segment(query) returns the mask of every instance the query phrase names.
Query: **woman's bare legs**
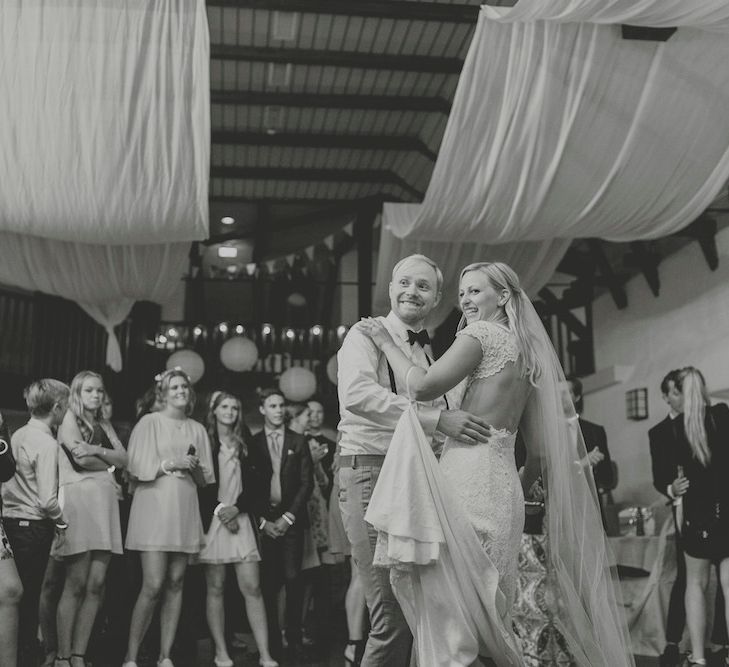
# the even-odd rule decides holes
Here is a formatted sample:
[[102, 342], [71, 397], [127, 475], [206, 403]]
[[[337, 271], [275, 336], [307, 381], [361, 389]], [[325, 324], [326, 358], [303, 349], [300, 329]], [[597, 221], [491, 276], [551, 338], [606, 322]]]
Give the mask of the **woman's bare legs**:
[[131, 620], [127, 652], [125, 662], [136, 662], [140, 645], [147, 631], [164, 585], [167, 572], [168, 556], [167, 552], [141, 552], [140, 556], [141, 560], [143, 577], [142, 587], [134, 607]]
[[107, 570], [111, 559], [111, 552], [101, 551], [92, 551], [87, 576], [85, 595], [77, 613], [71, 646], [71, 656], [81, 656], [85, 655], [98, 611], [104, 596]]
[[225, 572], [226, 566], [222, 564], [206, 564], [205, 569], [207, 591], [206, 596], [206, 614], [208, 625], [215, 647], [215, 656], [217, 660], [222, 662], [229, 661], [230, 657], [226, 646], [224, 629], [225, 625], [224, 598]]
[[169, 553], [167, 575], [164, 586], [160, 616], [160, 660], [170, 657], [170, 653], [177, 629], [181, 610], [184, 579], [185, 573], [190, 554], [180, 553]]
[[234, 565], [239, 588], [244, 597], [248, 620], [263, 662], [275, 662], [270, 654], [266, 612], [260, 586], [259, 566], [258, 562], [245, 562]]
[[13, 558], [0, 560], [0, 665], [7, 665], [14, 667], [17, 663], [18, 617], [19, 605], [24, 591]]
[[689, 632], [691, 647], [691, 655], [694, 660], [704, 660], [704, 647], [706, 636], [706, 593], [709, 581], [710, 567], [710, 561], [696, 558], [684, 554], [686, 565], [686, 590], [685, 597], [686, 619]]

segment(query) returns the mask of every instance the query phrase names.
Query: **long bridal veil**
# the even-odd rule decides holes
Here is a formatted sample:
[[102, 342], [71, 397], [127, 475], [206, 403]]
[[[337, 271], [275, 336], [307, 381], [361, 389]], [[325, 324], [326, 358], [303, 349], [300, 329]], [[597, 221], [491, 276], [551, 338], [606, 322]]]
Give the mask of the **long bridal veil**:
[[[511, 628], [508, 603], [498, 584], [498, 572], [481, 546], [447, 480], [441, 473], [413, 406], [400, 419], [365, 517], [379, 532], [375, 563], [390, 567], [393, 588], [414, 635], [419, 667], [470, 665], [480, 656], [490, 656], [499, 666], [524, 664]], [[596, 491], [581, 432], [571, 429], [568, 417], [575, 416], [571, 403], [563, 405], [564, 374], [540, 318], [527, 298], [522, 298], [522, 314], [542, 365], [542, 374], [533, 393], [522, 436], [539, 452], [546, 507], [548, 556], [556, 608], [555, 621], [579, 667], [634, 667], [624, 615], [618, 605], [610, 567], [609, 549], [602, 525]]]

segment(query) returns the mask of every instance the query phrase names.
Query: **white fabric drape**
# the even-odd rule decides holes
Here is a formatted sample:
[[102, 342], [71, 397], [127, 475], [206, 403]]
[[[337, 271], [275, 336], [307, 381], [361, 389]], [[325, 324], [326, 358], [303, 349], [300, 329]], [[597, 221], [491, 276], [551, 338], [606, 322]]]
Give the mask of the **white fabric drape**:
[[161, 243], [204, 238], [208, 232], [207, 193], [209, 149], [209, 44], [204, 2], [187, 0], [122, 0], [86, 1], [3, 0], [0, 18], [0, 146], [0, 172], [3, 195], [0, 199], [0, 230], [87, 243]]
[[419, 205], [384, 204], [383, 223], [378, 258], [374, 304], [375, 313], [384, 315], [390, 308], [388, 292], [392, 269], [399, 259], [414, 253], [424, 254], [437, 262], [444, 276], [443, 295], [439, 304], [433, 309], [426, 322], [426, 327], [431, 331], [441, 325], [458, 302], [458, 278], [463, 267], [471, 263], [481, 261], [502, 261], [507, 263], [519, 274], [522, 286], [533, 298], [553, 275], [558, 264], [569, 246], [570, 241], [562, 239], [540, 242], [509, 243], [498, 245], [471, 243], [424, 241], [396, 238], [387, 227], [394, 215], [405, 215], [417, 209]]
[[0, 232], [0, 283], [59, 296], [75, 301], [108, 332], [107, 363], [115, 371], [121, 370], [121, 353], [113, 328], [126, 318], [136, 300], [164, 301], [174, 291], [187, 267], [189, 244], [183, 243], [142, 246], [107, 246], [57, 241], [17, 234]]
[[[665, 236], [689, 224], [709, 205], [729, 177], [729, 72], [729, 9], [726, 2], [662, 0], [522, 0], [513, 8], [484, 7], [459, 81], [451, 114], [428, 191], [417, 216], [394, 219], [392, 230], [398, 237], [495, 243], [594, 236], [619, 241]], [[649, 25], [676, 25], [680, 28], [666, 43], [622, 40], [619, 22]]]
[[67, 298], [75, 301], [110, 334], [106, 360], [115, 371], [121, 368], [121, 354], [113, 330], [128, 314], [135, 300], [164, 301], [176, 287], [185, 269], [189, 242], [208, 236], [209, 118], [209, 40], [204, 0], [70, 0], [5, 0], [0, 9], [0, 178], [0, 282]]

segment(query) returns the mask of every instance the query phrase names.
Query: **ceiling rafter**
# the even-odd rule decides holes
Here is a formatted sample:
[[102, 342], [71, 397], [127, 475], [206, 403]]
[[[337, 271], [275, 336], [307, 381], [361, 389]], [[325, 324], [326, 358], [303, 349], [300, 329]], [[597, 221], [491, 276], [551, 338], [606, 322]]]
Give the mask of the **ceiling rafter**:
[[214, 166], [211, 169], [211, 177], [218, 178], [268, 180], [274, 180], [371, 183], [391, 184], [399, 187], [417, 199], [422, 201], [423, 194], [394, 172], [384, 169], [350, 169], [316, 168], [262, 167]]
[[451, 106], [449, 101], [440, 97], [392, 95], [319, 94], [302, 92], [298, 93], [212, 90], [211, 95], [211, 104], [222, 104], [256, 106], [273, 106], [311, 108], [377, 110], [410, 111], [449, 114]]
[[475, 24], [478, 19], [479, 5], [469, 5], [464, 3], [414, 2], [407, 0], [207, 0], [206, 4], [210, 7], [228, 7], [322, 14], [427, 21]]
[[216, 44], [210, 47], [211, 59], [256, 62], [282, 63], [367, 69], [441, 73], [448, 74], [459, 74], [464, 62], [459, 58], [431, 56], [370, 53], [353, 51], [325, 50], [231, 45]]
[[418, 137], [403, 135], [382, 135], [278, 132], [271, 134], [264, 132], [214, 130], [212, 134], [212, 144], [322, 148], [397, 151], [407, 152], [411, 151], [420, 153], [430, 160], [434, 162], [437, 155], [425, 145]]

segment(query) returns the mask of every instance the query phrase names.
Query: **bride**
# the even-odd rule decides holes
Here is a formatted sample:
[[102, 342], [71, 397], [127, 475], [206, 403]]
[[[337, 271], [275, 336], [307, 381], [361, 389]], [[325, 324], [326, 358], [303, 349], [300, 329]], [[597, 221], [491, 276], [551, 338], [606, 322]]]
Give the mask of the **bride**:
[[[368, 318], [357, 324], [384, 353], [399, 382], [407, 387], [411, 401], [430, 400], [464, 383], [461, 408], [483, 417], [492, 426], [489, 443], [448, 439], [438, 464], [415, 415], [416, 404], [401, 417], [365, 518], [379, 531], [375, 563], [391, 568], [391, 583], [412, 631], [419, 667], [479, 664], [479, 657], [489, 657], [499, 666], [525, 663], [512, 629], [510, 613], [516, 591], [518, 554], [524, 521], [524, 498], [541, 478], [546, 495], [549, 570], [553, 573], [558, 625], [579, 667], [620, 667], [634, 664], [629, 652], [624, 621], [616, 604], [607, 550], [592, 477], [579, 462], [587, 454], [580, 434], [576, 453], [562, 403], [563, 374], [544, 327], [513, 270], [503, 263], [476, 263], [461, 272], [459, 301], [464, 316], [455, 341], [446, 353], [426, 370], [413, 366], [378, 319]], [[524, 469], [518, 474], [513, 457], [517, 428], [522, 433], [528, 453]]]

